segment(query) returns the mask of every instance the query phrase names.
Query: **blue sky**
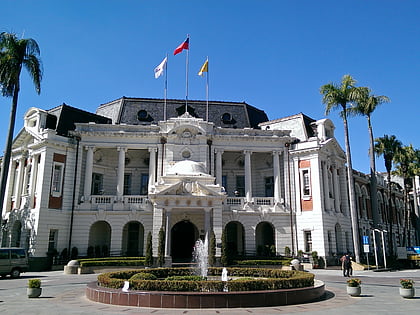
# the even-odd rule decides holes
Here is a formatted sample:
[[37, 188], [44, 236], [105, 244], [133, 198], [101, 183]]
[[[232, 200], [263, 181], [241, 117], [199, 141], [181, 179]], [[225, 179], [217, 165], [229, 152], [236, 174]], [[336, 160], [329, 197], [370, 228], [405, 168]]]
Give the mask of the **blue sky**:
[[[41, 95], [37, 95], [26, 73], [21, 76], [22, 81], [18, 107], [16, 132], [21, 128], [24, 113], [32, 106], [49, 109], [63, 103], [89, 111], [94, 112], [99, 105], [124, 96], [130, 97], [163, 98], [164, 78], [154, 79], [153, 70], [168, 53], [168, 98], [185, 99], [185, 53], [173, 56], [172, 51], [190, 34], [189, 69], [189, 99], [205, 100], [205, 79], [196, 75], [208, 55], [209, 58], [210, 100], [244, 101], [265, 111], [271, 120], [302, 112], [315, 119], [324, 119], [325, 107], [322, 103], [319, 89], [323, 84], [340, 81], [343, 75], [350, 74], [358, 81], [358, 85], [370, 87], [375, 95], [387, 95], [392, 101], [379, 107], [372, 118], [375, 137], [394, 134], [404, 144], [420, 148], [420, 139], [417, 125], [419, 121], [420, 53], [420, 1], [412, 0], [397, 1], [385, 0], [326, 1], [300, 0], [222, 0], [218, 1], [176, 0], [113, 0], [29, 1], [1, 0], [0, 31], [14, 32], [19, 36], [35, 39], [40, 46], [44, 72]], [[364, 172], [369, 172], [367, 123], [364, 117], [349, 119], [350, 139], [354, 169]], [[0, 150], [4, 149], [11, 99], [0, 96]], [[336, 136], [344, 149], [343, 127], [337, 111], [328, 116], [336, 125]], [[377, 163], [378, 171], [385, 171], [382, 158]]]

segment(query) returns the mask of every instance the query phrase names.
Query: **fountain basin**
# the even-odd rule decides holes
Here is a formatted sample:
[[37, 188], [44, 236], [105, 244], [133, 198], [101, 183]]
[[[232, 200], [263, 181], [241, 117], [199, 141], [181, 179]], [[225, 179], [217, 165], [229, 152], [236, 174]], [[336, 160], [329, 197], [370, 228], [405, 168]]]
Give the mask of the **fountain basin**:
[[[304, 303], [319, 299], [325, 292], [324, 284], [313, 279], [314, 275], [298, 271], [282, 271], [277, 269], [229, 268], [229, 274], [233, 277], [246, 277], [238, 281], [234, 280], [226, 281], [183, 281], [164, 281], [164, 277], [175, 273], [182, 274], [189, 270], [180, 268], [156, 268], [158, 269], [135, 270], [104, 274], [98, 276], [98, 282], [90, 283], [85, 291], [88, 299], [98, 302], [109, 304], [132, 306], [160, 308], [222, 308], [271, 306]], [[158, 276], [159, 280], [129, 280], [135, 273], [151, 272]], [[210, 279], [214, 276], [221, 276], [222, 268], [209, 268]], [[121, 289], [123, 282], [128, 280], [130, 281], [130, 288], [127, 293]], [[196, 292], [192, 292], [186, 288], [194, 288]], [[228, 287], [231, 292], [225, 292]], [[258, 279], [248, 278], [253, 276]]]
[[90, 283], [86, 289], [86, 297], [93, 301], [108, 304], [138, 307], [163, 308], [177, 308], [194, 309], [217, 308], [230, 308], [253, 307], [276, 306], [306, 303], [318, 300], [325, 294], [325, 286], [323, 282], [316, 280], [314, 286], [303, 288], [271, 290], [231, 292], [177, 292], [155, 291], [134, 291], [124, 292], [120, 289], [113, 289], [98, 286], [96, 282]]

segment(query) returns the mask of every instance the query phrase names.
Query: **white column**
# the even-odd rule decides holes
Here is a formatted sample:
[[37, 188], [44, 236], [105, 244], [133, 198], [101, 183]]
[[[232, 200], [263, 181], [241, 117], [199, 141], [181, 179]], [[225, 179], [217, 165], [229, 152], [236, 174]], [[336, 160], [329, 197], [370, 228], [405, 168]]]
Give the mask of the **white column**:
[[324, 200], [325, 210], [330, 210], [329, 195], [329, 188], [328, 173], [328, 169], [327, 171], [328, 166], [326, 161], [324, 161], [322, 162], [323, 166], [323, 171], [322, 169], [323, 175], [323, 180], [324, 196]]
[[124, 188], [124, 182], [125, 162], [125, 154], [127, 150], [127, 148], [123, 147], [117, 147], [118, 152], [119, 150], [118, 160], [117, 181], [117, 201], [121, 202], [123, 198]]
[[274, 203], [276, 204], [280, 203], [281, 199], [280, 192], [280, 169], [279, 156], [279, 152], [277, 151], [273, 151], [273, 167], [274, 187]]
[[290, 180], [291, 178], [290, 169], [290, 165], [288, 148], [286, 146], [283, 151], [283, 157], [284, 173], [283, 171], [284, 177], [283, 181], [284, 183], [284, 203], [286, 207], [291, 207], [290, 203], [291, 201], [289, 197], [290, 195], [290, 188], [291, 190], [289, 178]]
[[334, 190], [335, 206], [336, 212], [340, 212], [340, 196], [339, 177], [337, 173], [339, 169], [334, 166], [333, 169], [333, 174]]
[[39, 155], [33, 155], [32, 157], [31, 170], [31, 175], [29, 181], [29, 185], [28, 194], [29, 202], [28, 206], [29, 208], [33, 208], [34, 202], [34, 197], [36, 189], [35, 185], [36, 185], [37, 174], [38, 170], [38, 161]]
[[149, 150], [149, 177], [148, 186], [148, 190], [150, 193], [153, 185], [154, 187], [156, 180], [155, 176], [156, 172], [156, 156], [157, 148], [155, 147], [151, 147], [147, 150]]
[[18, 209], [20, 208], [21, 198], [22, 187], [24, 168], [25, 158], [23, 155], [19, 160], [18, 173], [17, 177], [17, 181], [15, 185], [15, 194], [14, 192], [15, 200], [15, 208]]
[[224, 151], [221, 149], [215, 149], [216, 155], [216, 184], [222, 186], [222, 155]]
[[248, 150], [246, 150], [244, 151], [245, 157], [245, 188], [246, 202], [251, 202], [252, 200], [252, 187], [251, 168], [251, 154], [252, 152]]
[[93, 160], [94, 146], [86, 146], [85, 149], [87, 150], [86, 163], [85, 173], [84, 192], [84, 198], [85, 202], [86, 202], [90, 201], [92, 181], [93, 164]]
[[[222, 232], [224, 227], [223, 225], [222, 206], [218, 207], [213, 208], [213, 212], [212, 223], [214, 234], [215, 234], [216, 244], [221, 244], [222, 242]], [[220, 246], [216, 246], [216, 256], [220, 258], [221, 252], [221, 248]]]
[[171, 246], [171, 211], [170, 209], [166, 209], [166, 216], [165, 235], [165, 256], [167, 257], [171, 255], [171, 250], [170, 252]]
[[208, 234], [210, 230], [210, 214], [211, 208], [205, 208], [204, 211], [204, 227], [205, 235], [208, 235], [209, 238], [211, 236]]

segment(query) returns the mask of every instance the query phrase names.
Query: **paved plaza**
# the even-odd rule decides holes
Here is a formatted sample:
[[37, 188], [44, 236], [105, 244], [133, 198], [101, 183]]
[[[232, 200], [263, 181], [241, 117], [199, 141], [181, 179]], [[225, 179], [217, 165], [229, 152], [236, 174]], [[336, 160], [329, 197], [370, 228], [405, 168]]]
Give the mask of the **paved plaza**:
[[[346, 284], [340, 270], [313, 270], [317, 279], [325, 282], [326, 288], [326, 294], [322, 300], [306, 304], [260, 308], [220, 309], [208, 309], [204, 310], [188, 309], [158, 309], [108, 305], [94, 302], [87, 300], [84, 293], [86, 284], [97, 279], [95, 274], [81, 275], [64, 275], [63, 271], [37, 272], [24, 273], [20, 279], [14, 279], [6, 278], [0, 279], [0, 314], [58, 314], [62, 315], [73, 314], [101, 314], [105, 315], [120, 314], [225, 314], [233, 315], [240, 314], [262, 314], [266, 315], [277, 314], [355, 314], [420, 314], [420, 269], [412, 270], [379, 272], [369, 271], [356, 271], [353, 276], [362, 279], [362, 293], [360, 297], [351, 297], [346, 294]], [[399, 296], [399, 278], [412, 278], [416, 283], [416, 296], [412, 299], [404, 299]], [[29, 299], [26, 294], [27, 279], [36, 277], [41, 279], [43, 291], [40, 298]]]

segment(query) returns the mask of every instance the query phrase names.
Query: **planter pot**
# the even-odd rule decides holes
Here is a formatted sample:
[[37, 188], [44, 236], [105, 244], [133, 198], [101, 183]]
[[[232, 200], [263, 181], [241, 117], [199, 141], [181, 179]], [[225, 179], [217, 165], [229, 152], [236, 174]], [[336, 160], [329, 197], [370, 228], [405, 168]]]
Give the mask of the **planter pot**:
[[399, 290], [400, 296], [402, 296], [404, 298], [413, 298], [415, 294], [415, 290], [414, 287], [409, 289], [401, 288], [400, 286]]
[[42, 288], [27, 288], [27, 294], [29, 298], [36, 298], [40, 296], [42, 292]]
[[361, 288], [360, 286], [354, 287], [347, 286], [347, 293], [351, 296], [360, 296], [361, 292]]

